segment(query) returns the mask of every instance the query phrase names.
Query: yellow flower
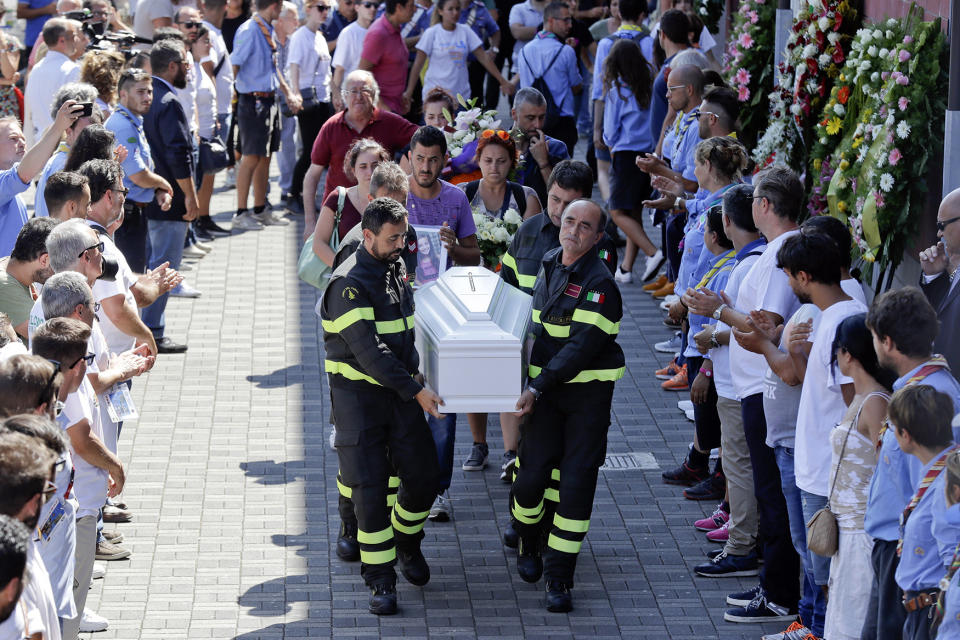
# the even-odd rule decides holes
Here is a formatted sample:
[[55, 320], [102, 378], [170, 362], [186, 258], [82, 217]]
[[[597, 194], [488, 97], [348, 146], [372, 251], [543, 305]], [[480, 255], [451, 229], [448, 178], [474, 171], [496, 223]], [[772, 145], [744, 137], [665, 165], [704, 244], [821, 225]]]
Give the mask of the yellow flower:
[[840, 164], [839, 163], [839, 168], [841, 171], [845, 171], [849, 168], [850, 164], [847, 160], [842, 160]]
[[813, 167], [815, 171], [820, 171], [822, 164], [822, 159], [818, 158], [815, 158], [813, 162]]
[[829, 120], [826, 126], [826, 130], [829, 135], [833, 135], [837, 134], [840, 130], [842, 126], [842, 121], [836, 117]]
[[855, 149], [858, 148], [863, 141], [863, 137], [855, 137], [851, 147]]
[[848, 207], [846, 202], [842, 200], [838, 202], [837, 207], [840, 212], [846, 212]]

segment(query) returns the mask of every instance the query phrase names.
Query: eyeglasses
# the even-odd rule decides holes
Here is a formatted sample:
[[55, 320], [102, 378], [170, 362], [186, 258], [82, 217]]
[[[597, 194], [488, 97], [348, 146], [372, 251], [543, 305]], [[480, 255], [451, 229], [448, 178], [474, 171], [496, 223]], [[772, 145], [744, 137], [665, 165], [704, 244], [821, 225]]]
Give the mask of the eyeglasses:
[[53, 469], [54, 475], [58, 474], [64, 470], [66, 465], [66, 461], [64, 458], [59, 458], [53, 465]]
[[341, 92], [342, 96], [345, 98], [352, 95], [355, 96], [366, 95], [372, 98], [373, 94], [373, 91], [369, 89], [342, 89]]
[[379, 7], [378, 3], [374, 2], [364, 2], [359, 5], [366, 9], [375, 8]]
[[328, 5], [320, 3], [313, 5], [313, 7], [322, 13], [329, 12], [330, 8]]
[[60, 361], [47, 358], [47, 361], [54, 365], [54, 370], [38, 398], [38, 400], [44, 399], [51, 390], [57, 375], [61, 369], [61, 365]]
[[952, 218], [942, 221], [936, 221], [936, 227], [939, 232], [945, 231], [946, 227], [952, 223], [960, 220], [960, 216]]
[[559, 17], [551, 18], [557, 20], [558, 20], [563, 22], [572, 23], [573, 19], [570, 15], [566, 17]]
[[56, 485], [52, 482], [50, 480], [46, 480], [44, 488], [41, 493], [43, 497], [43, 502], [46, 503], [50, 498], [50, 497], [56, 493], [58, 489]]
[[200, 22], [195, 22], [192, 21], [188, 22], [177, 22], [185, 28], [190, 29], [199, 28], [202, 23]]
[[83, 356], [82, 356], [75, 361], [67, 368], [68, 370], [73, 369], [82, 359], [88, 367], [92, 364], [96, 356], [95, 354], [89, 353]]
[[713, 112], [707, 111], [700, 111], [695, 114], [696, 119], [700, 120], [700, 117], [704, 115], [708, 115], [712, 116], [718, 120], [720, 118], [719, 114]]
[[502, 140], [507, 141], [511, 138], [510, 137], [508, 132], [504, 130], [500, 130], [486, 129], [481, 134], [481, 138], [486, 139], [491, 138], [495, 136]]
[[120, 186], [122, 187], [111, 187], [111, 190], [119, 193], [126, 197], [130, 190], [129, 188], [124, 187]]
[[686, 85], [669, 86], [668, 84], [667, 89], [669, 91], [685, 89]]
[[102, 253], [106, 244], [102, 240], [100, 242], [85, 249], [78, 255], [78, 258], [82, 258], [89, 251], [96, 249]]

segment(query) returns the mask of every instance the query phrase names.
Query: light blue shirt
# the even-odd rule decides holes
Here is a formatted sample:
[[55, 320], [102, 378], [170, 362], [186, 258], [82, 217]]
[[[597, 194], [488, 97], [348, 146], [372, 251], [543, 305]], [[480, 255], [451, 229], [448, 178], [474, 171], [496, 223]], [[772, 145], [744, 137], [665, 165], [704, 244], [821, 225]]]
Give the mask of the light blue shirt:
[[[700, 353], [696, 348], [694, 336], [702, 330], [704, 325], [715, 325], [716, 320], [691, 313], [688, 319], [689, 326], [688, 335], [688, 347], [684, 354], [687, 357], [701, 357]], [[712, 291], [721, 291], [725, 289], [733, 268], [737, 262], [734, 255], [708, 280], [705, 287]], [[695, 285], [718, 263], [733, 250], [722, 252], [718, 255], [713, 255], [704, 246], [702, 251], [708, 255], [710, 259], [704, 270], [697, 275], [697, 281], [692, 284]]]
[[[600, 40], [598, 44], [594, 64], [591, 100], [603, 100], [602, 90], [603, 86], [603, 63], [614, 43], [619, 39], [630, 39], [636, 41], [636, 37], [642, 34], [639, 30], [627, 29], [621, 27], [618, 31]], [[644, 57], [651, 65], [651, 75], [654, 71], [653, 62], [653, 40], [648, 34], [638, 42]]]
[[[946, 591], [944, 599], [944, 617], [938, 632], [937, 638], [941, 640], [953, 640], [960, 637], [960, 571], [956, 572], [952, 578]], [[956, 504], [945, 509], [939, 516], [945, 526], [952, 528], [954, 535], [950, 540], [953, 545], [953, 550], [956, 551], [956, 545], [960, 540], [960, 535], [956, 535], [960, 530], [960, 504]], [[946, 565], [948, 569], [953, 557], [951, 553], [951, 558], [947, 560]]]
[[611, 87], [604, 98], [603, 140], [612, 153], [623, 151], [650, 152], [654, 150], [656, 142], [649, 134], [649, 126], [650, 108], [640, 108], [634, 94], [626, 87]]
[[[579, 72], [575, 53], [572, 48], [564, 44], [552, 33], [540, 32], [525, 46], [517, 57], [517, 62], [521, 88], [531, 87], [536, 78], [542, 77], [550, 91], [560, 116], [573, 116], [574, 97], [571, 88], [582, 85], [582, 79]], [[556, 54], [556, 60], [550, 64]], [[558, 56], [558, 48], [561, 48]]]
[[[509, 13], [508, 20], [510, 25], [518, 24], [527, 27], [538, 27], [544, 23], [543, 14], [535, 9], [532, 5], [529, 0], [512, 6]], [[520, 53], [524, 47], [531, 41], [517, 39], [515, 44], [512, 56], [512, 61], [515, 66], [518, 62]]]
[[134, 114], [120, 104], [103, 125], [114, 133], [118, 144], [124, 145], [128, 151], [127, 157], [122, 165], [124, 172], [123, 185], [130, 190], [127, 197], [131, 202], [144, 204], [151, 202], [155, 196], [155, 190], [138, 186], [130, 180], [130, 176], [145, 170], [153, 170], [154, 166], [149, 145], [142, 126], [142, 118]]
[[[896, 574], [896, 581], [903, 591], [918, 591], [936, 588], [946, 571], [946, 566], [951, 561], [960, 529], [945, 521], [942, 513], [946, 510], [945, 491], [946, 474], [943, 470], [930, 485], [908, 518], [904, 529], [902, 552]], [[949, 447], [921, 468], [920, 479], [924, 476], [937, 460], [948, 451]], [[919, 484], [919, 478], [915, 490]]]
[[47, 207], [44, 196], [45, 187], [50, 176], [55, 173], [62, 170], [65, 164], [68, 155], [68, 151], [62, 150], [58, 150], [47, 162], [41, 174], [37, 184], [34, 206], [34, 217], [48, 217], [49, 213]]
[[[238, 93], [265, 92], [273, 92], [278, 88], [272, 51], [259, 25], [260, 21], [259, 15], [255, 15], [237, 29], [234, 41], [234, 48], [230, 55], [231, 63], [238, 68], [235, 78], [235, 88]], [[277, 43], [273, 27], [266, 25], [276, 46]]]
[[700, 108], [694, 108], [681, 119], [678, 136], [674, 140], [674, 147], [671, 154], [671, 168], [681, 174], [687, 180], [696, 181], [695, 172], [695, 151], [697, 146], [701, 141], [697, 116]]
[[[725, 188], [714, 193], [701, 188], [694, 199], [687, 201], [688, 218], [684, 228], [684, 234], [681, 257], [681, 261], [676, 281], [677, 290], [684, 293], [687, 288], [694, 288], [701, 277], [706, 273], [713, 261], [713, 256], [704, 246], [704, 235], [707, 209], [721, 202]], [[709, 288], [714, 292], [718, 289]]]
[[6, 171], [0, 171], [0, 257], [9, 256], [12, 252], [18, 233], [28, 219], [26, 207], [19, 195], [29, 188], [30, 183], [22, 181], [17, 171], [19, 162]]
[[[865, 532], [876, 539], [890, 541], [899, 540], [899, 517], [914, 494], [914, 488], [922, 477], [920, 461], [914, 456], [903, 453], [898, 444], [893, 429], [885, 429], [876, 469], [871, 479], [864, 525]], [[947, 394], [953, 399], [955, 411], [960, 411], [960, 385], [947, 369], [941, 369], [924, 378], [921, 382]], [[895, 381], [893, 387], [895, 391], [906, 386], [907, 381], [918, 372], [922, 364]], [[954, 440], [960, 437], [959, 429], [954, 429]]]

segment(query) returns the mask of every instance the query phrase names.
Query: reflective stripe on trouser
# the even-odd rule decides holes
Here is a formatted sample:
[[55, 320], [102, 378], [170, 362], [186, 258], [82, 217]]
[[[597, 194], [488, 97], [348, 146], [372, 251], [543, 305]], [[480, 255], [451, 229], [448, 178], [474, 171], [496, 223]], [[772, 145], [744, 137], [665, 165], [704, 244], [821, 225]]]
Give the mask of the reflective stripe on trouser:
[[[435, 447], [421, 408], [416, 401], [403, 402], [390, 390], [359, 393], [353, 390], [334, 387], [332, 391], [334, 398], [333, 406], [337, 428], [336, 443], [340, 466], [338, 487], [349, 490], [358, 527], [358, 540], [361, 552], [361, 574], [368, 586], [395, 583], [396, 546], [417, 547], [423, 536], [422, 525], [436, 494], [438, 472]], [[394, 508], [387, 507], [391, 475], [399, 476], [399, 485]]]
[[[392, 508], [396, 502], [396, 497], [399, 489], [400, 483], [399, 477], [395, 475], [391, 475], [388, 479], [387, 500], [387, 506]], [[352, 503], [352, 489], [344, 484], [339, 470], [338, 469], [337, 480], [337, 485], [338, 491], [341, 497]]]
[[[606, 434], [609, 426], [613, 384], [594, 382], [584, 384], [577, 394], [570, 394], [562, 386], [544, 393], [536, 404], [530, 420], [521, 429], [518, 471], [512, 489], [514, 498], [512, 508], [514, 526], [521, 538], [524, 549], [539, 544], [541, 532], [549, 531], [543, 551], [545, 577], [562, 581], [572, 586], [577, 556], [589, 526], [598, 472], [606, 454]], [[544, 520], [547, 509], [546, 493], [556, 474], [559, 488], [555, 515], [549, 520]]]

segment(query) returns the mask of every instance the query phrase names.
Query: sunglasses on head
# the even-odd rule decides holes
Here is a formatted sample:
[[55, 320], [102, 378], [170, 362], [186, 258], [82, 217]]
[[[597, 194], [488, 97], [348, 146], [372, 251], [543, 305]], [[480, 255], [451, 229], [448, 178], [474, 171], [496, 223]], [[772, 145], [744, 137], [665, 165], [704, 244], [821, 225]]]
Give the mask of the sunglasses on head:
[[481, 134], [481, 138], [486, 139], [491, 138], [495, 136], [505, 141], [509, 140], [510, 137], [508, 132], [504, 130], [500, 130], [486, 129]]

